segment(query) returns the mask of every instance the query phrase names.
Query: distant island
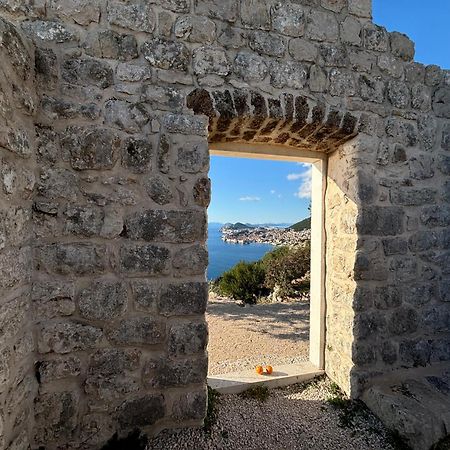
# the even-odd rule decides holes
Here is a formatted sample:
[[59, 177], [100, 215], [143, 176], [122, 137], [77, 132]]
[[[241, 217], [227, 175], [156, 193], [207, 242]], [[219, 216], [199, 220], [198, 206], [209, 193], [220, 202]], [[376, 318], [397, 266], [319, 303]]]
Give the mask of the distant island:
[[291, 246], [301, 244], [311, 239], [310, 229], [311, 219], [307, 218], [297, 223], [286, 227], [278, 225], [260, 225], [248, 224], [240, 222], [234, 223], [227, 223], [221, 228], [222, 236], [222, 240], [229, 243], [243, 244], [258, 243], [262, 243], [271, 244], [275, 246], [286, 245]]

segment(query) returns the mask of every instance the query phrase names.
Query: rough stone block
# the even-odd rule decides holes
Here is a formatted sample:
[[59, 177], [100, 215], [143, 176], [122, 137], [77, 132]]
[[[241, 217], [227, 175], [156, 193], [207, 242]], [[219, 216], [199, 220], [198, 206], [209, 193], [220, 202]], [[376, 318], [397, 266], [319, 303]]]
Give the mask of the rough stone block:
[[31, 294], [31, 298], [34, 304], [34, 308], [40, 320], [49, 319], [59, 317], [70, 316], [75, 312], [76, 308], [74, 299], [75, 295], [74, 285], [72, 282], [56, 281], [35, 281], [32, 286]]
[[165, 322], [159, 319], [148, 317], [136, 317], [134, 318], [122, 319], [116, 327], [108, 332], [108, 337], [112, 342], [123, 345], [123, 344], [130, 345], [153, 345], [162, 343], [165, 339]]
[[143, 375], [143, 381], [145, 386], [149, 388], [154, 388], [158, 389], [191, 384], [198, 384], [203, 383], [206, 378], [207, 370], [207, 358], [203, 358], [187, 359], [179, 359], [175, 360], [163, 359], [151, 360], [144, 366]]
[[100, 6], [87, 0], [51, 0], [49, 6], [52, 11], [58, 16], [70, 22], [71, 20], [80, 25], [86, 26], [92, 23], [98, 23], [100, 18]]
[[152, 169], [152, 159], [154, 152], [152, 143], [147, 139], [142, 139], [135, 137], [131, 137], [124, 141], [122, 152], [122, 165], [135, 173], [145, 173]]
[[133, 103], [121, 100], [111, 99], [105, 103], [105, 110], [104, 115], [106, 124], [118, 127], [129, 133], [136, 133], [141, 131], [144, 126], [148, 123], [151, 117], [144, 103]]
[[78, 300], [78, 304], [81, 316], [87, 319], [104, 320], [111, 320], [122, 315], [125, 311], [127, 306], [127, 289], [124, 283], [118, 281], [108, 280], [103, 280], [99, 281], [95, 281], [79, 293]]
[[102, 229], [105, 215], [103, 210], [97, 207], [87, 206], [70, 206], [63, 212], [66, 218], [64, 226], [64, 233], [87, 237], [98, 236]]
[[139, 367], [141, 356], [141, 350], [104, 349], [103, 349], [95, 352], [90, 358], [88, 373], [90, 375], [109, 376], [122, 374], [128, 371], [130, 372], [138, 369]]
[[[164, 117], [163, 124], [164, 128], [167, 132], [191, 135], [206, 136], [208, 123], [203, 117], [183, 115], [179, 114], [169, 114]], [[186, 143], [186, 139], [184, 139], [184, 143]], [[198, 143], [193, 145], [199, 145]]]
[[102, 330], [98, 328], [73, 322], [64, 322], [45, 325], [41, 328], [38, 340], [38, 348], [40, 353], [47, 353], [51, 352], [63, 354], [69, 353], [75, 351], [85, 351], [97, 347], [103, 338]]
[[179, 250], [174, 254], [172, 262], [175, 272], [175, 276], [196, 275], [204, 275], [208, 264], [208, 253], [204, 246], [196, 244]]
[[404, 300], [407, 303], [416, 307], [419, 307], [428, 303], [436, 297], [436, 290], [434, 285], [429, 283], [412, 283], [405, 287]]
[[313, 9], [308, 16], [307, 22], [306, 35], [309, 38], [316, 41], [325, 41], [334, 42], [338, 40], [339, 34], [339, 26], [334, 14]]
[[144, 1], [136, 1], [128, 3], [124, 3], [114, 1], [108, 2], [107, 13], [107, 18], [109, 23], [123, 28], [150, 33], [154, 32], [156, 21], [156, 17], [151, 5]]
[[397, 32], [391, 32], [390, 35], [390, 42], [392, 54], [406, 61], [412, 61], [414, 58], [415, 50], [415, 46], [413, 42], [404, 34]]
[[119, 60], [120, 61], [128, 61], [138, 57], [137, 41], [133, 35], [121, 34], [111, 30], [107, 30], [88, 35], [85, 45], [86, 52], [89, 56]]
[[401, 238], [393, 238], [389, 239], [383, 239], [382, 241], [384, 252], [385, 255], [388, 256], [396, 254], [406, 254], [408, 249], [407, 242], [405, 239]]
[[307, 67], [301, 63], [290, 61], [282, 63], [277, 61], [270, 66], [271, 83], [274, 87], [281, 88], [285, 87], [295, 89], [302, 89], [306, 85], [308, 77], [308, 71]]
[[408, 334], [412, 333], [418, 329], [419, 323], [419, 317], [417, 311], [413, 309], [405, 307], [401, 307], [394, 311], [391, 316], [388, 323], [388, 328], [390, 332], [394, 335], [399, 335]]
[[120, 247], [120, 262], [121, 270], [127, 273], [132, 273], [136, 274], [140, 273], [144, 273], [148, 276], [152, 276], [167, 273], [169, 269], [169, 263], [170, 253], [168, 249], [164, 247], [153, 245], [127, 244]]
[[166, 410], [165, 401], [163, 395], [159, 394], [148, 394], [138, 398], [127, 400], [118, 408], [118, 419], [122, 428], [127, 429], [133, 429], [136, 427], [146, 427], [154, 424], [165, 416]]
[[260, 54], [276, 57], [281, 57], [285, 54], [286, 48], [286, 44], [285, 39], [276, 35], [270, 35], [266, 32], [254, 31], [249, 36], [249, 44], [251, 49]]
[[192, 323], [188, 324], [172, 325], [169, 331], [169, 343], [168, 345], [169, 353], [175, 356], [188, 355], [205, 352], [208, 338], [208, 329], [206, 323]]
[[175, 211], [149, 210], [144, 212], [134, 214], [126, 219], [125, 223], [128, 237], [132, 239], [142, 239], [149, 241], [184, 243], [193, 242], [204, 239], [206, 231], [206, 220], [204, 212], [195, 210], [189, 211]]
[[229, 22], [235, 22], [238, 16], [238, 0], [195, 0], [195, 9], [197, 13], [208, 16], [215, 19], [223, 20]]
[[299, 37], [304, 35], [306, 23], [306, 14], [304, 9], [301, 5], [279, 2], [271, 7], [271, 12], [272, 26], [273, 30], [282, 34], [293, 37]]
[[393, 106], [404, 109], [410, 105], [410, 100], [411, 98], [409, 86], [405, 83], [396, 81], [389, 81], [387, 89], [388, 97]]
[[193, 15], [186, 15], [178, 18], [174, 26], [174, 32], [176, 37], [181, 38], [194, 43], [204, 43], [211, 44], [214, 40], [216, 36], [216, 26], [214, 22], [206, 18]]
[[347, 44], [358, 46], [358, 47], [362, 45], [362, 35], [361, 37], [362, 27], [360, 21], [350, 16], [348, 16], [341, 25], [341, 37], [343, 42]]
[[170, 203], [173, 199], [172, 189], [170, 184], [161, 177], [157, 176], [151, 178], [145, 182], [145, 186], [147, 193], [152, 200], [159, 205], [165, 205]]
[[69, 59], [64, 62], [61, 69], [62, 73], [62, 77], [66, 82], [77, 85], [86, 86], [95, 86], [103, 89], [107, 88], [113, 84], [113, 71], [111, 67], [108, 63], [91, 59], [82, 59], [72, 58], [74, 59]]
[[52, 244], [40, 245], [35, 248], [35, 268], [44, 272], [53, 273], [64, 275], [74, 274], [79, 275], [95, 274], [102, 273], [106, 268], [106, 249], [104, 245], [95, 245], [87, 243], [56, 243]]
[[398, 207], [382, 207], [374, 206], [370, 208], [363, 208], [360, 215], [357, 220], [357, 225], [358, 231], [362, 234], [384, 236], [397, 235], [402, 233], [404, 229], [404, 220], [405, 214], [402, 208]]
[[423, 224], [430, 227], [445, 227], [450, 226], [450, 207], [446, 206], [441, 206], [435, 205], [433, 206], [428, 206], [423, 208], [420, 217]]
[[385, 28], [374, 25], [369, 25], [371, 26], [366, 26], [363, 30], [363, 37], [364, 45], [367, 49], [380, 52], [387, 52], [389, 48], [389, 36]]
[[178, 421], [202, 420], [205, 417], [207, 408], [207, 394], [206, 389], [202, 389], [196, 391], [180, 394], [174, 402], [172, 413], [172, 418]]
[[169, 40], [161, 37], [154, 37], [153, 39], [147, 41], [142, 45], [141, 50], [144, 57], [152, 66], [168, 70], [174, 70], [187, 71], [189, 60], [189, 52], [187, 48], [183, 43]]
[[205, 311], [208, 298], [208, 294], [207, 283], [201, 282], [191, 282], [189, 283], [184, 283], [170, 284], [163, 286], [158, 305], [158, 309], [161, 314], [166, 316], [179, 315], [202, 315]]
[[267, 65], [265, 59], [256, 53], [242, 50], [237, 55], [234, 61], [233, 72], [239, 77], [248, 82], [255, 82], [262, 81], [266, 76], [268, 72]]
[[366, 75], [361, 75], [359, 78], [360, 91], [361, 99], [377, 103], [383, 103], [385, 95], [385, 83], [381, 77], [370, 77]]
[[230, 72], [231, 66], [226, 55], [225, 51], [219, 48], [203, 46], [196, 49], [193, 54], [193, 69], [195, 74], [200, 76], [204, 75], [213, 74], [221, 76], [227, 76]]
[[40, 394], [37, 398], [35, 404], [35, 417], [37, 425], [37, 430], [36, 441], [40, 444], [46, 445], [50, 442], [61, 440], [71, 440], [73, 432], [77, 425], [77, 419], [79, 404], [79, 395], [74, 391], [68, 392], [67, 391], [44, 394]]
[[62, 379], [80, 376], [81, 370], [81, 361], [78, 357], [72, 356], [60, 357], [50, 360], [40, 361], [36, 365], [40, 383], [47, 383]]
[[434, 95], [433, 102], [433, 110], [438, 117], [441, 117], [446, 119], [450, 119], [450, 87], [446, 86], [448, 87], [441, 88], [436, 91]]
[[34, 21], [26, 21], [22, 22], [22, 28], [27, 36], [34, 41], [48, 43], [61, 43], [73, 41], [78, 41], [78, 34], [71, 28], [60, 22], [48, 20], [49, 21], [37, 20]]
[[442, 241], [440, 233], [436, 231], [418, 231], [410, 236], [408, 242], [408, 246], [411, 251], [416, 252], [420, 252], [429, 250], [437, 248], [441, 246]]
[[371, 18], [372, 16], [372, 0], [348, 0], [348, 4], [349, 12], [354, 15], [365, 18]]
[[271, 21], [268, 2], [263, 2], [256, 0], [249, 0], [241, 3], [240, 15], [242, 24], [245, 28], [266, 30], [270, 30]]
[[157, 305], [159, 297], [160, 288], [158, 284], [152, 281], [142, 280], [137, 280], [132, 282], [132, 291], [134, 299], [136, 309], [142, 311], [157, 312]]

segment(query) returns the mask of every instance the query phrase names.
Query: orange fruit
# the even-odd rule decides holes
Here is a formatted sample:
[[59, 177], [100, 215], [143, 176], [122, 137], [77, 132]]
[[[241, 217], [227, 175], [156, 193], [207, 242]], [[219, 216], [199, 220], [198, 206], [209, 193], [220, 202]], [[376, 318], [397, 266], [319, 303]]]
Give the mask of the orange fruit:
[[257, 365], [255, 369], [256, 371], [259, 375], [263, 374], [264, 370], [262, 366], [261, 365]]
[[270, 365], [266, 367], [266, 372], [268, 375], [272, 374], [273, 370], [272, 365], [271, 367]]

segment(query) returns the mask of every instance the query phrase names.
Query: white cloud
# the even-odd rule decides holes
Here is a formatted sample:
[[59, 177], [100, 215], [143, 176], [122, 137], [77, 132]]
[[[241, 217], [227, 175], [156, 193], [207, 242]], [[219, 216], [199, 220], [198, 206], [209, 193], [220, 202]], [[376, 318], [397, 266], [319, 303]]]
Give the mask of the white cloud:
[[256, 196], [246, 196], [239, 198], [240, 201], [253, 202], [257, 202], [261, 200], [261, 198]]
[[307, 168], [307, 170], [303, 172], [299, 173], [293, 173], [288, 175], [287, 178], [289, 181], [293, 181], [300, 180], [300, 184], [298, 190], [294, 195], [299, 198], [304, 199], [311, 197], [311, 191], [312, 187], [311, 182], [312, 167], [310, 164], [300, 163], [303, 167]]
[[276, 192], [275, 190], [271, 190], [270, 192], [273, 196]]

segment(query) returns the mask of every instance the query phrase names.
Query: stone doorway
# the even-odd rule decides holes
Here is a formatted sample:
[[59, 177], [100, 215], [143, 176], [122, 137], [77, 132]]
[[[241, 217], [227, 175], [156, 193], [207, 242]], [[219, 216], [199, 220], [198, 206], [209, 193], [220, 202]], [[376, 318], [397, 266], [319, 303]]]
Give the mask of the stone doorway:
[[[312, 179], [311, 212], [311, 279], [309, 303], [259, 305], [244, 309], [228, 301], [215, 301], [209, 306], [207, 317], [210, 322], [209, 356], [210, 360], [209, 384], [222, 392], [239, 392], [262, 382], [268, 386], [282, 386], [313, 378], [323, 372], [325, 352], [324, 344], [325, 340], [325, 243], [324, 216], [326, 183], [327, 155], [305, 150], [301, 152], [283, 145], [252, 144], [228, 143], [210, 144], [210, 155], [214, 156], [291, 162], [311, 164]], [[287, 359], [276, 366], [273, 376], [263, 378], [255, 374], [254, 365], [261, 363], [255, 355], [261, 355], [260, 349], [266, 349], [268, 345], [276, 345], [272, 351], [276, 353], [276, 346], [283, 346], [283, 341], [258, 339], [258, 325], [250, 326], [251, 321], [261, 322], [261, 327], [270, 329], [271, 324], [283, 328], [285, 339], [289, 333], [293, 348], [285, 350], [292, 358], [275, 358], [275, 361]], [[218, 324], [221, 313], [236, 321], [237, 325], [225, 327], [225, 335], [218, 335], [220, 327], [225, 321]], [[257, 341], [251, 349], [246, 342], [239, 343], [238, 338], [226, 332], [232, 326], [232, 332]], [[294, 341], [295, 331], [306, 338]], [[298, 316], [297, 322], [288, 320], [289, 314]], [[265, 354], [259, 357], [264, 361], [271, 356]], [[236, 348], [236, 354], [232, 353], [231, 348]], [[222, 361], [225, 353], [228, 360]], [[244, 327], [247, 331], [241, 332]]]

